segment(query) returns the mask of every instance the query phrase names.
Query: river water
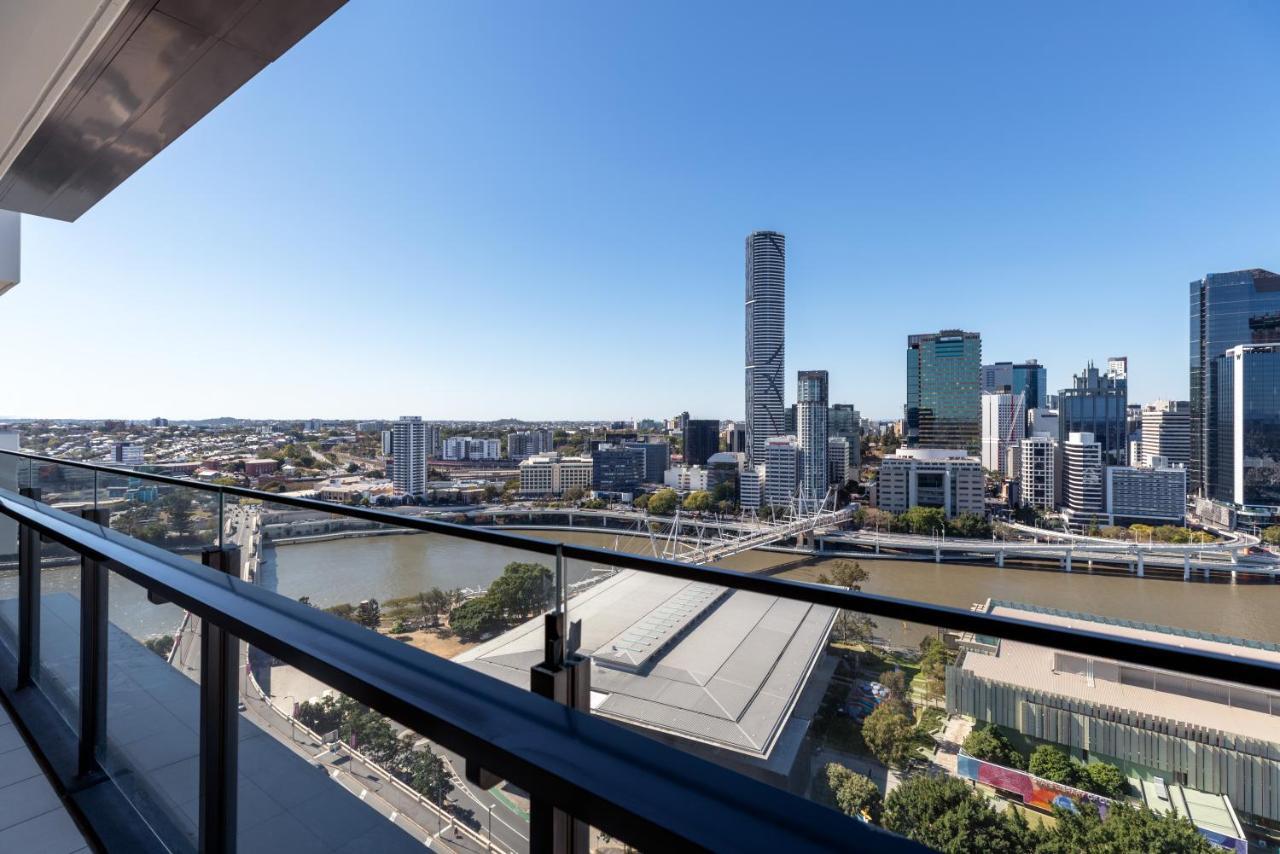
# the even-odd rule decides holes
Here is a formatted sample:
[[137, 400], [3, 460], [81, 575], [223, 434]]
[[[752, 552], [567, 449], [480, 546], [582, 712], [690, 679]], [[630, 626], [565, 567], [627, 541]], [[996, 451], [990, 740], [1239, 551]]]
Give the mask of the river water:
[[[994, 598], [1280, 643], [1280, 584], [1226, 584], [1098, 574], [994, 567], [990, 565], [856, 558], [870, 574], [866, 592], [965, 608], [972, 604]], [[259, 582], [293, 599], [306, 595], [319, 607], [371, 598], [386, 599], [407, 596], [438, 586], [445, 589], [487, 586], [509, 561], [526, 560], [553, 565], [548, 556], [435, 534], [377, 536], [296, 544], [267, 549]], [[137, 586], [113, 576], [110, 592], [112, 621], [138, 636], [173, 632], [181, 612], [176, 607], [151, 605]], [[812, 581], [833, 558], [815, 559], [780, 553], [757, 551], [728, 558], [722, 565], [747, 572], [771, 571], [783, 577]], [[649, 553], [647, 538], [593, 532], [528, 530], [521, 533], [582, 544]], [[46, 570], [43, 574], [43, 591], [78, 594], [79, 567]], [[920, 633], [903, 626], [880, 626], [880, 633], [893, 642], [910, 642]], [[592, 568], [570, 561], [570, 582], [588, 574]], [[0, 578], [0, 597], [15, 595], [9, 579]]]

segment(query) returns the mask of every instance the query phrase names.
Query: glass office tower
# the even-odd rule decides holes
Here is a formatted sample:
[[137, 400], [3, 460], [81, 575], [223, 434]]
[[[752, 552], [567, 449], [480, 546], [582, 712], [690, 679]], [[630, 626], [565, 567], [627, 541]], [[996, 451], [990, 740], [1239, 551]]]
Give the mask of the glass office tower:
[[1191, 461], [1188, 482], [1189, 491], [1208, 497], [1224, 493], [1219, 487], [1217, 407], [1212, 397], [1212, 372], [1227, 349], [1242, 345], [1280, 343], [1280, 276], [1267, 270], [1253, 269], [1211, 275], [1190, 283], [1190, 385], [1191, 411]]
[[1016, 397], [1022, 395], [1025, 401], [1024, 412], [1029, 414], [1032, 409], [1045, 408], [1047, 403], [1047, 370], [1034, 359], [1029, 359], [1022, 363], [1000, 362], [982, 366], [982, 393], [999, 393], [1007, 390]]
[[1127, 394], [1127, 378], [1102, 374], [1090, 361], [1085, 371], [1073, 377], [1073, 387], [1061, 390], [1058, 396], [1059, 426], [1059, 441], [1064, 444], [1071, 433], [1090, 433], [1101, 447], [1104, 465], [1125, 465], [1127, 458], [1128, 429]]
[[955, 330], [944, 330], [938, 333], [912, 335], [908, 337], [907, 360], [907, 401], [904, 412], [907, 444], [914, 447], [963, 450], [972, 455], [979, 454], [981, 439], [981, 339], [978, 333]]
[[1280, 345], [1244, 345], [1231, 348], [1216, 359], [1210, 375], [1213, 379], [1210, 391], [1215, 404], [1215, 458], [1211, 467], [1214, 472], [1214, 491], [1209, 497], [1245, 508], [1265, 509], [1262, 515], [1268, 518], [1277, 515], [1276, 508], [1280, 508]]

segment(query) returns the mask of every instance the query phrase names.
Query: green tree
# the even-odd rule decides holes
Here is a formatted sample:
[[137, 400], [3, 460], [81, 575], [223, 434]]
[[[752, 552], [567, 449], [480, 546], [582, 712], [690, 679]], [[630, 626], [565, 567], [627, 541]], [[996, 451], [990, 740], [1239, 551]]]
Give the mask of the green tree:
[[1091, 792], [1113, 799], [1120, 799], [1127, 793], [1128, 786], [1125, 776], [1115, 765], [1103, 762], [1091, 762], [1080, 766], [1077, 775], [1077, 785]]
[[852, 591], [860, 591], [863, 583], [869, 580], [869, 574], [859, 563], [846, 560], [835, 560], [830, 566], [832, 583]]
[[903, 781], [885, 799], [883, 821], [884, 828], [948, 854], [1020, 854], [1034, 849], [1036, 834], [1029, 829], [1021, 814], [1014, 810], [997, 813], [988, 800], [956, 777], [917, 775]]
[[675, 511], [679, 498], [675, 490], [670, 488], [664, 488], [652, 494], [649, 499], [647, 507], [649, 513], [659, 515], [669, 515]]
[[522, 620], [542, 610], [551, 601], [552, 587], [552, 571], [541, 563], [511, 562], [504, 567], [502, 575], [491, 584], [486, 597], [493, 600], [508, 620]]
[[1160, 852], [1164, 854], [1207, 854], [1216, 850], [1197, 830], [1191, 822], [1170, 812], [1159, 815], [1143, 806], [1132, 806], [1118, 801], [1110, 806], [1106, 820], [1101, 819], [1097, 810], [1090, 804], [1080, 804], [1078, 812], [1054, 808], [1055, 824], [1052, 831], [1042, 834], [1034, 850], [1038, 854], [1129, 854], [1133, 852]]
[[829, 763], [826, 767], [827, 782], [839, 809], [847, 815], [856, 817], [865, 816], [870, 822], [878, 824], [881, 820], [883, 809], [882, 795], [879, 789], [871, 779], [836, 763]]
[[710, 493], [704, 490], [698, 490], [689, 493], [684, 500], [683, 505], [683, 509], [690, 512], [704, 512], [711, 509], [712, 503], [712, 497]]
[[355, 609], [354, 621], [368, 628], [377, 629], [381, 621], [381, 611], [378, 599], [370, 599], [361, 601]]
[[909, 533], [924, 535], [939, 533], [945, 530], [945, 517], [942, 509], [938, 508], [917, 506], [909, 509], [898, 517], [899, 524]]
[[503, 625], [503, 613], [500, 605], [490, 596], [485, 595], [468, 600], [454, 607], [449, 616], [449, 626], [452, 631], [465, 641], [476, 639], [495, 630]]
[[947, 530], [950, 535], [963, 538], [982, 539], [987, 539], [991, 537], [992, 529], [990, 524], [982, 515], [966, 513], [957, 516], [947, 524]]
[[562, 497], [566, 501], [575, 503], [582, 500], [587, 493], [583, 487], [576, 486], [565, 490]]
[[888, 690], [891, 698], [903, 703], [907, 702], [907, 682], [905, 674], [902, 670], [896, 668], [882, 673], [879, 680]]
[[886, 765], [895, 768], [903, 768], [911, 758], [916, 744], [914, 727], [899, 703], [889, 700], [880, 703], [867, 717], [862, 724], [863, 739], [874, 755]]
[[1022, 757], [997, 727], [990, 724], [969, 732], [962, 746], [963, 750], [973, 757], [998, 764], [1016, 768], [1024, 768], [1026, 764]]
[[163, 505], [170, 527], [173, 531], [181, 535], [189, 534], [191, 527], [191, 499], [182, 493], [175, 491], [164, 497]]
[[1077, 766], [1066, 753], [1051, 745], [1044, 744], [1037, 747], [1032, 751], [1028, 761], [1027, 769], [1031, 774], [1066, 785], [1075, 786], [1077, 779]]
[[1261, 538], [1263, 542], [1272, 545], [1280, 545], [1280, 525], [1274, 525], [1266, 528], [1261, 532]]
[[955, 658], [955, 654], [937, 637], [927, 636], [921, 642], [920, 672], [924, 678], [926, 696], [932, 699], [937, 699], [945, 696], [946, 669]]

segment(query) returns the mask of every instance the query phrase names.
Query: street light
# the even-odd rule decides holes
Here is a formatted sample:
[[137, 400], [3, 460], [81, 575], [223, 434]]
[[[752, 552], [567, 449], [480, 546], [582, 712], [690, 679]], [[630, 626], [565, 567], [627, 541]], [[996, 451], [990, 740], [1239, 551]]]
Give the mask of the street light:
[[487, 804], [487, 851], [492, 851], [492, 818], [493, 804]]

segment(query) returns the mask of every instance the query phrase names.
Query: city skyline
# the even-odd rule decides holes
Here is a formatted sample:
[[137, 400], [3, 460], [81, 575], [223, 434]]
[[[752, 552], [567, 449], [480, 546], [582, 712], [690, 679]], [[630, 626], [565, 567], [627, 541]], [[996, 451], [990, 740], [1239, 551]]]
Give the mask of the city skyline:
[[[900, 338], [921, 329], [964, 328], [982, 333], [986, 360], [1040, 359], [1056, 392], [1090, 354], [1128, 353], [1133, 400], [1185, 399], [1185, 284], [1212, 272], [1280, 267], [1279, 214], [1239, 198], [1265, 198], [1280, 179], [1268, 142], [1277, 123], [1265, 107], [1280, 77], [1265, 40], [1280, 27], [1275, 8], [1192, 10], [1140, 4], [1047, 15], [1036, 11], [933, 9], [934, 24], [916, 27], [907, 11], [819, 6], [783, 14], [712, 6], [680, 10], [681, 28], [668, 26], [675, 8], [508, 11], [351, 3], [73, 225], [25, 218], [23, 283], [7, 295], [16, 323], [0, 348], [8, 360], [40, 356], [46, 382], [14, 377], [3, 414], [13, 417], [172, 417], [355, 418], [415, 411], [430, 419], [623, 419], [681, 412], [740, 418], [740, 240], [755, 228], [788, 235], [789, 364], [828, 369], [833, 400], [854, 401], [869, 418], [891, 418], [902, 408]], [[97, 341], [129, 381], [105, 384], [59, 341]], [[1105, 310], [1055, 336], [1030, 319], [1078, 312], [1081, 292], [1106, 294]], [[341, 127], [357, 127], [386, 141], [378, 159], [366, 154]], [[527, 346], [521, 331], [558, 324], [574, 333]], [[167, 359], [197, 333], [208, 336], [206, 355]], [[645, 351], [645, 371], [598, 354]], [[603, 293], [631, 294], [628, 312], [615, 312]], [[1214, 50], [1218, 62], [1191, 66], [1184, 57]], [[765, 102], [777, 115], [763, 126], [751, 119]], [[626, 57], [658, 53], [664, 61], [633, 64]], [[671, 346], [647, 346], [656, 330]], [[657, 276], [652, 246], [663, 247]]]

